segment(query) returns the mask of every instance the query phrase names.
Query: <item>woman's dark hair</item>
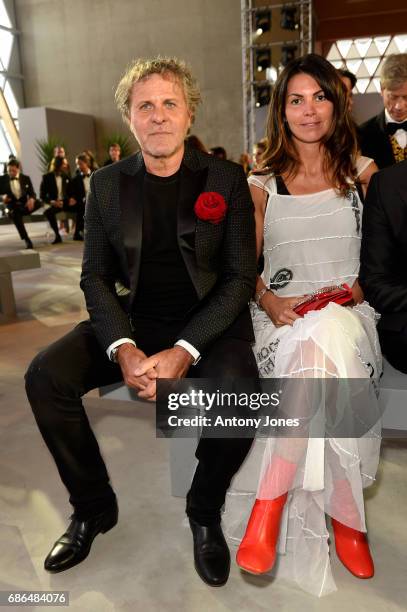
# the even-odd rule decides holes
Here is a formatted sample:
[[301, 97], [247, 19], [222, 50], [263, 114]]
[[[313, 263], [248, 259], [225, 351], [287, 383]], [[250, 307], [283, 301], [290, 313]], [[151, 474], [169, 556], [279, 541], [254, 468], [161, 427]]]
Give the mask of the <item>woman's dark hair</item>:
[[324, 171], [326, 176], [340, 193], [345, 194], [349, 188], [349, 179], [355, 182], [356, 176], [355, 166], [358, 147], [355, 127], [348, 109], [348, 101], [345, 87], [333, 65], [321, 56], [314, 54], [309, 54], [291, 61], [280, 74], [274, 87], [268, 113], [267, 126], [268, 146], [262, 157], [264, 169], [260, 173], [272, 172], [277, 175], [286, 174], [293, 177], [297, 174], [300, 162], [293, 138], [287, 122], [285, 112], [288, 82], [296, 75], [302, 73], [308, 75], [315, 79], [323, 91], [326, 97], [333, 105], [333, 118], [331, 127], [322, 142], [326, 153], [324, 157]]
[[357, 77], [353, 73], [346, 69], [338, 69], [338, 74], [342, 77], [348, 78], [351, 84], [351, 88], [353, 89], [356, 85], [357, 81]]

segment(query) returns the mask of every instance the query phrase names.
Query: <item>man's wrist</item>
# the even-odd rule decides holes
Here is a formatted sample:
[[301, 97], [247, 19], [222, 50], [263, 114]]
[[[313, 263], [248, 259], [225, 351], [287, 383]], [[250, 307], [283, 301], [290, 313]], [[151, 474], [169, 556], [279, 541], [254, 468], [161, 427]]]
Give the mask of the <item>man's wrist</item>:
[[120, 363], [120, 361], [125, 355], [134, 350], [138, 350], [134, 343], [124, 343], [112, 350], [113, 355], [112, 360], [116, 363]]
[[185, 340], [181, 339], [179, 339], [175, 344], [174, 346], [178, 346], [184, 349], [192, 356], [192, 365], [196, 365], [199, 361], [201, 357], [199, 352], [195, 347]]
[[116, 362], [117, 353], [116, 349], [120, 346], [124, 345], [125, 344], [129, 344], [135, 346], [136, 346], [136, 344], [133, 339], [125, 337], [123, 337], [109, 345], [109, 346], [106, 351], [109, 360]]
[[179, 345], [174, 345], [173, 350], [174, 350], [178, 353], [179, 353], [182, 358], [188, 365], [192, 365], [193, 364], [195, 360], [192, 354], [186, 349], [183, 346]]

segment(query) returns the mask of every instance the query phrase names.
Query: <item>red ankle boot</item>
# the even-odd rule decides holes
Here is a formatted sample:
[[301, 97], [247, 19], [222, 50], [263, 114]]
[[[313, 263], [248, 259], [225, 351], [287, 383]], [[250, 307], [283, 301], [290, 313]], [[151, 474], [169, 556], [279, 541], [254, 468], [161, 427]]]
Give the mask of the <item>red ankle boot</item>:
[[256, 499], [246, 530], [244, 537], [237, 552], [236, 561], [239, 567], [250, 573], [257, 574], [267, 573], [273, 567], [276, 556], [276, 547], [279, 534], [282, 514], [287, 498], [287, 492], [274, 500], [262, 500]]
[[365, 532], [358, 531], [347, 526], [332, 518], [331, 520], [335, 538], [335, 546], [338, 557], [345, 567], [355, 576], [362, 579], [372, 578], [374, 574], [374, 566]]

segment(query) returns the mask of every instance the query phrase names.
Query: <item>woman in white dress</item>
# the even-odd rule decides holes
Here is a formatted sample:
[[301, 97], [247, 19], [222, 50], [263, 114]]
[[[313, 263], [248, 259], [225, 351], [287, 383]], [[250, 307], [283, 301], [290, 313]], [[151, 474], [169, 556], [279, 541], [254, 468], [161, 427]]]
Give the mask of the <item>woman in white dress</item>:
[[[315, 405], [308, 405], [304, 394], [292, 385], [288, 406], [308, 429], [304, 437], [257, 437], [250, 454], [228, 493], [224, 521], [229, 539], [238, 544], [237, 563], [244, 570], [257, 574], [270, 572], [293, 579], [307, 591], [321, 595], [336, 589], [330, 567], [326, 515], [331, 516], [337, 554], [344, 565], [358, 578], [369, 578], [375, 573], [366, 535], [363, 489], [374, 481], [380, 451], [380, 428], [374, 417], [378, 412], [375, 380], [381, 375], [381, 358], [374, 310], [365, 302], [358, 281], [362, 202], [370, 177], [378, 169], [372, 160], [359, 157], [355, 132], [348, 110], [346, 92], [333, 66], [322, 57], [312, 54], [292, 61], [280, 75], [274, 89], [268, 117], [268, 147], [263, 156], [263, 170], [248, 178], [255, 207], [258, 253], [264, 255], [264, 270], [258, 279], [252, 311], [256, 339], [255, 352], [260, 374], [262, 378], [352, 379], [365, 381], [364, 391], [372, 417], [364, 435], [357, 437], [316, 437], [310, 424]], [[323, 288], [345, 283], [352, 287], [354, 307], [344, 307], [334, 303], [301, 317], [293, 310], [303, 297]], [[361, 396], [353, 400], [341, 392], [333, 393], [331, 387], [321, 407], [338, 421], [359, 407]]]

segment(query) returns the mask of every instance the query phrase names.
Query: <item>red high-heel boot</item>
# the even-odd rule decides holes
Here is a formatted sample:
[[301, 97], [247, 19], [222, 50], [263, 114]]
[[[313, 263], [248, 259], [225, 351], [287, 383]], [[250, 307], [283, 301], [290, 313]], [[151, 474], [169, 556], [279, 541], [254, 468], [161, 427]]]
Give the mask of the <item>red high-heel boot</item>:
[[276, 546], [280, 529], [281, 518], [284, 506], [287, 499], [287, 492], [274, 500], [262, 500], [256, 499], [246, 530], [244, 537], [237, 552], [236, 561], [239, 567], [253, 574], [260, 574], [268, 572], [273, 567], [276, 556]]
[[[371, 555], [367, 539], [366, 534], [357, 529], [352, 528], [333, 518], [331, 520], [334, 533], [336, 550], [338, 557], [344, 566], [355, 576], [362, 579], [372, 578], [374, 574], [374, 564]], [[355, 502], [350, 484], [345, 478], [334, 482], [334, 489], [332, 499], [332, 510], [335, 515], [342, 517], [351, 523], [356, 526], [361, 525], [360, 516]]]
[[335, 538], [335, 546], [338, 557], [344, 566], [355, 576], [362, 579], [367, 579], [373, 577], [374, 573], [374, 565], [365, 533], [356, 530], [344, 525], [335, 519], [331, 519], [333, 529]]
[[236, 561], [241, 568], [251, 573], [258, 574], [268, 572], [273, 567], [276, 556], [276, 547], [279, 535], [282, 514], [287, 498], [287, 493], [280, 495], [281, 491], [288, 491], [292, 484], [296, 473], [297, 465], [277, 455], [273, 457], [259, 488], [259, 497], [254, 504], [244, 537], [237, 552]]

